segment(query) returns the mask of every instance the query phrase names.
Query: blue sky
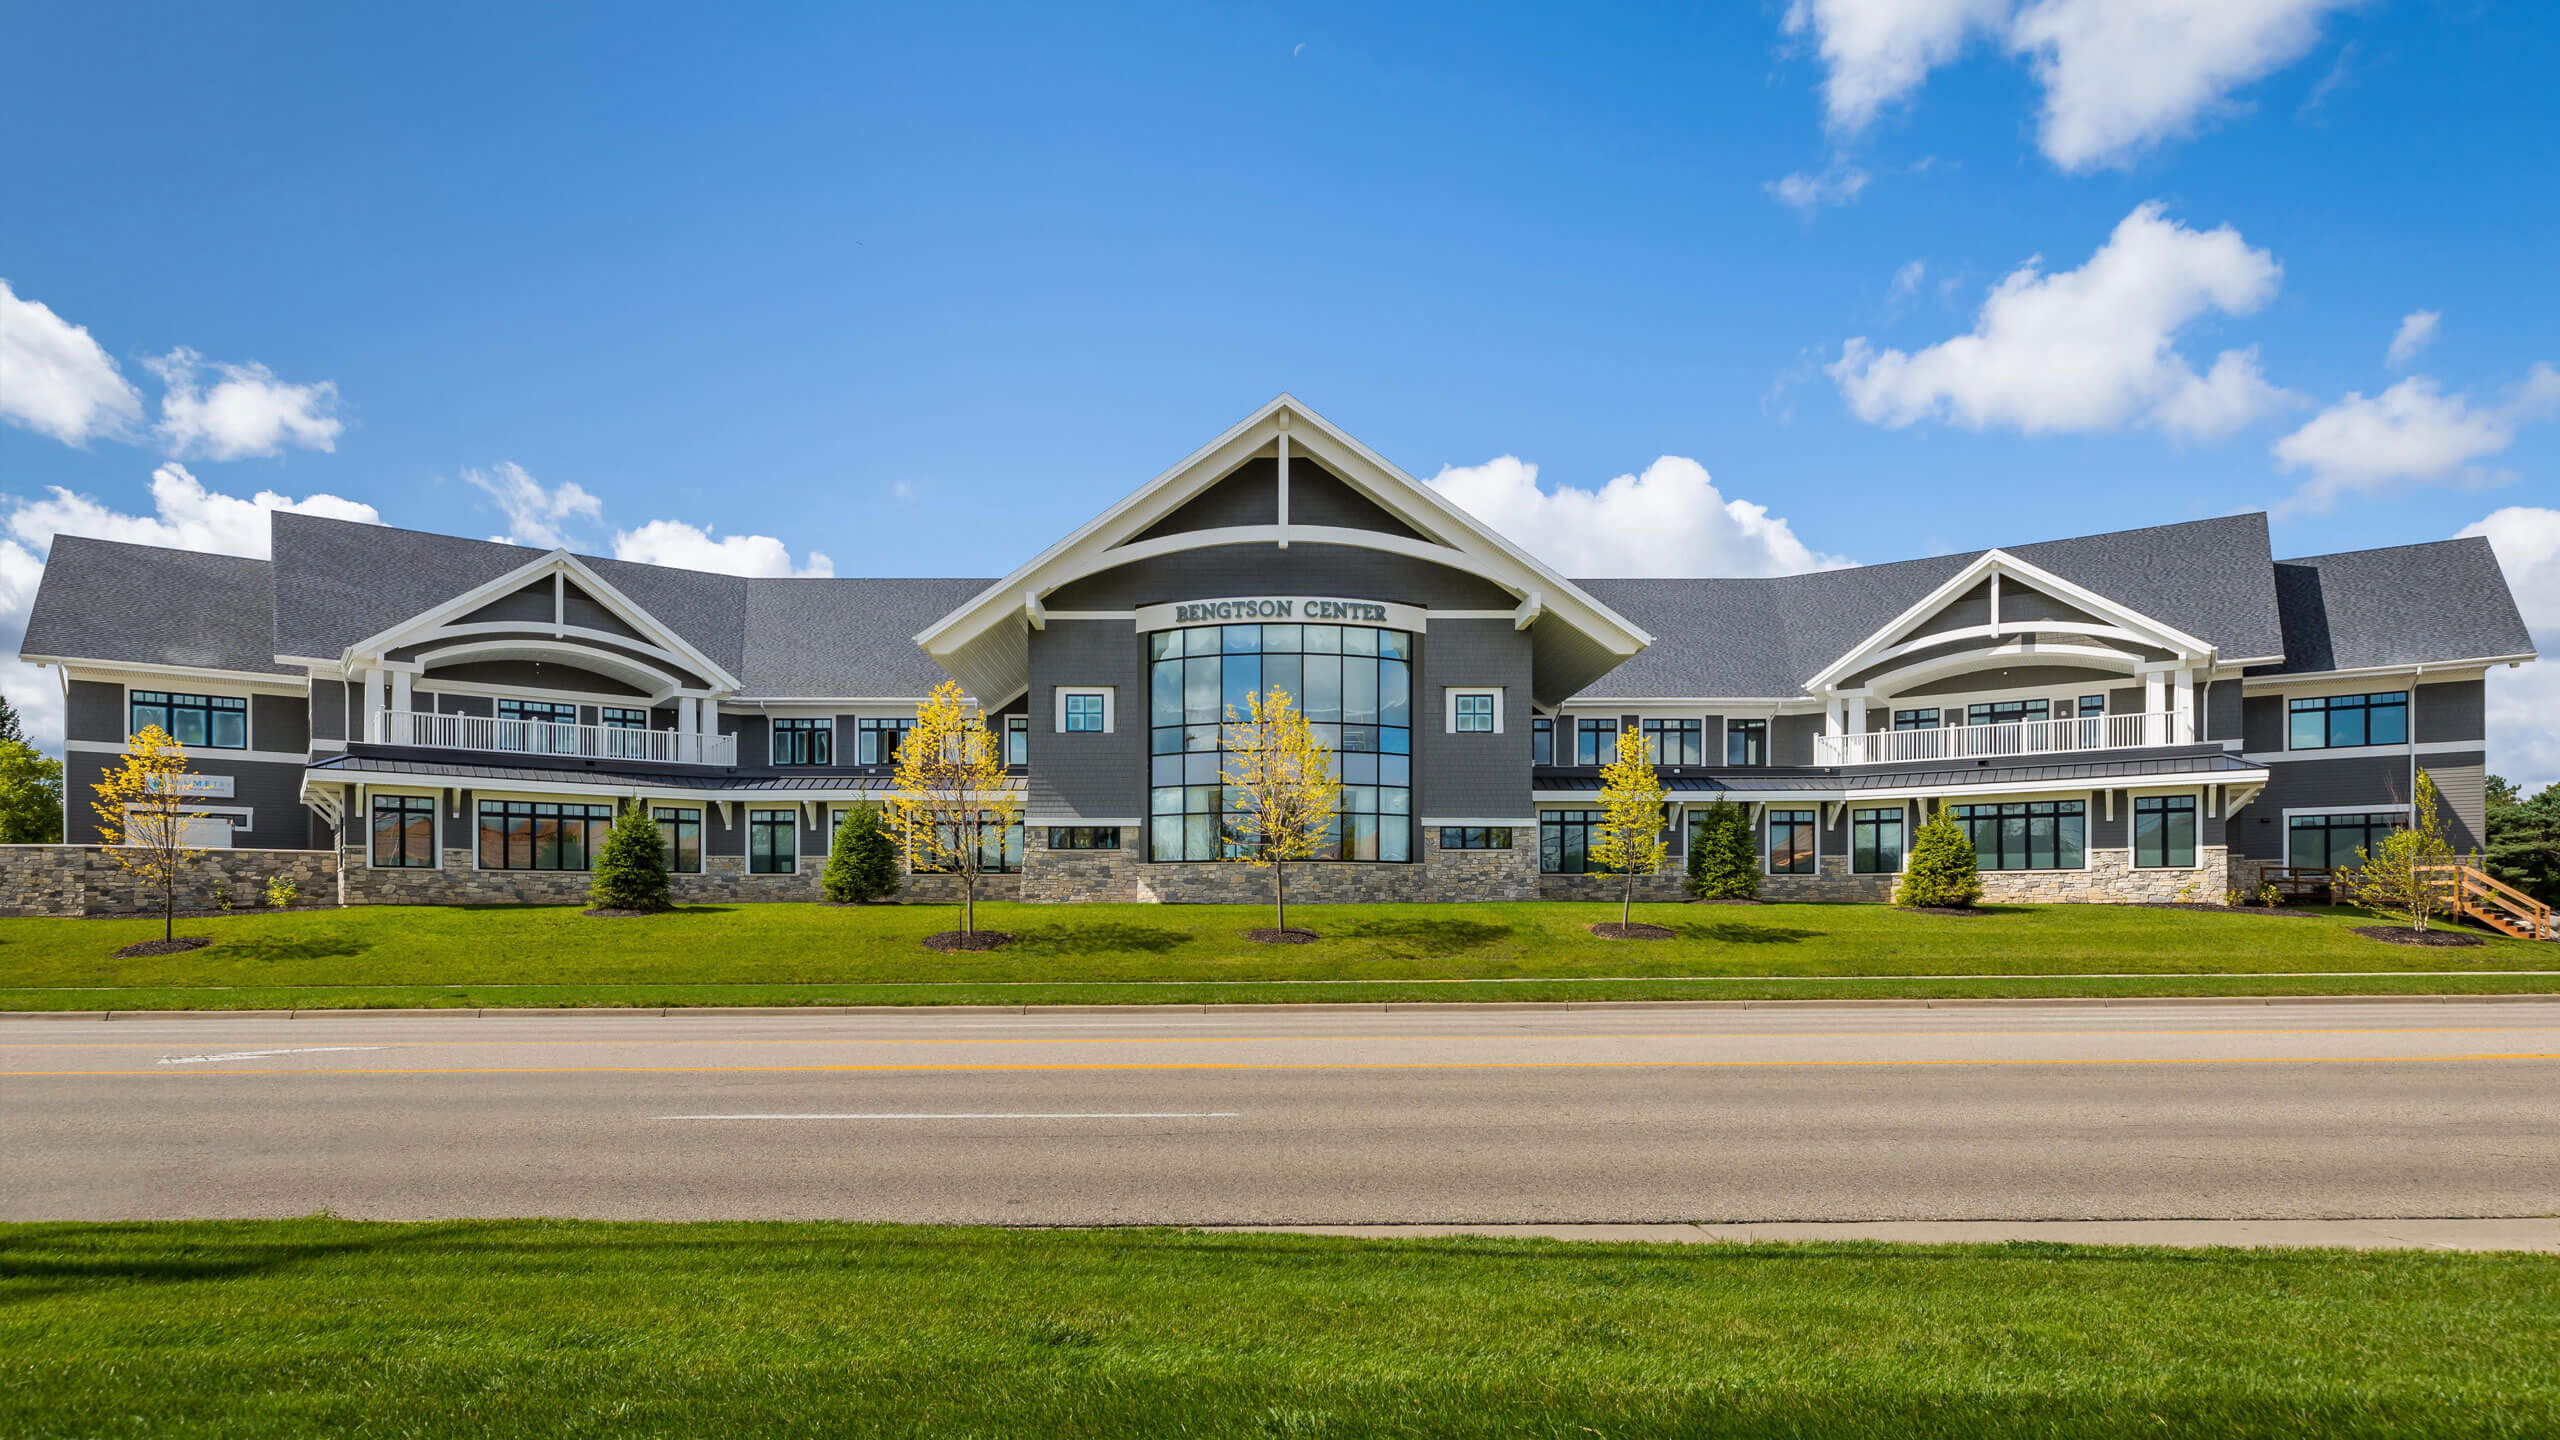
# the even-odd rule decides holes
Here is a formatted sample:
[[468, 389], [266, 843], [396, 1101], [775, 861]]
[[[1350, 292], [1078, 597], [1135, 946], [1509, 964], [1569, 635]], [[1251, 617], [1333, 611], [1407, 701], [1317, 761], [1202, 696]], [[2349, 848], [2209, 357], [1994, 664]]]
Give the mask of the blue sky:
[[[1355, 7], [543, 9], [434, 16], [364, 7], [10, 7], [0, 46], [27, 57], [0, 91], [0, 270], [22, 357], [0, 405], [0, 508], [21, 557], [9, 604], [52, 531], [154, 521], [181, 543], [242, 544], [218, 497], [334, 497], [400, 525], [697, 556], [664, 520], [741, 538], [724, 563], [880, 574], [998, 574], [1283, 389], [1425, 479], [1459, 466], [1488, 494], [1527, 475], [1474, 470], [1516, 456], [1550, 493], [1652, 472], [1658, 505], [1710, 507], [1631, 565], [1709, 573], [1871, 560], [2276, 506], [2283, 554], [2447, 536], [2512, 507], [2550, 507], [2560, 394], [2548, 252], [2560, 206], [2548, 154], [2560, 19], [2548, 6], [2403, 0], [1807, 0], [1703, 7]], [[2497, 535], [2529, 598], [2560, 589], [2560, 524], [2529, 513]], [[1595, 501], [1569, 563], [1605, 544], [1616, 508]], [[2435, 313], [2431, 343], [2385, 358], [2406, 316]], [[1739, 500], [1785, 522], [1785, 544], [1715, 508]], [[75, 326], [111, 368], [117, 394], [62, 336]], [[35, 402], [35, 363], [69, 366]]]

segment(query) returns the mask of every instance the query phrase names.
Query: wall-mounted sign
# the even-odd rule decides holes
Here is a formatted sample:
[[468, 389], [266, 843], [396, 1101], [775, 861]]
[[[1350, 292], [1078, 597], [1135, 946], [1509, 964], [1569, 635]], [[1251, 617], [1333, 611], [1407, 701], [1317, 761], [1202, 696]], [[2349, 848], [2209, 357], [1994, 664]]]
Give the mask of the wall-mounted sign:
[[146, 788], [154, 793], [160, 790], [164, 779], [174, 781], [174, 793], [199, 798], [232, 798], [235, 794], [235, 778], [228, 776], [188, 773], [170, 777], [152, 776], [146, 777]]
[[1141, 607], [1136, 611], [1136, 629], [1141, 632], [1205, 625], [1271, 623], [1304, 623], [1361, 625], [1418, 632], [1426, 629], [1427, 611], [1415, 606], [1328, 596], [1255, 596], [1168, 603]]

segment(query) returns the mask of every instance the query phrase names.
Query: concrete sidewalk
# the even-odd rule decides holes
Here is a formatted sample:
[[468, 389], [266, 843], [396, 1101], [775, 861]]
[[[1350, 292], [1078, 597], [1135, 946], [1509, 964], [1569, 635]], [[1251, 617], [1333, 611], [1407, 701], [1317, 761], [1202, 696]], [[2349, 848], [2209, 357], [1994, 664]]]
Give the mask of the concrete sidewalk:
[[1218, 1232], [1281, 1233], [1391, 1239], [1467, 1236], [1625, 1242], [1742, 1244], [1813, 1241], [1875, 1241], [1922, 1244], [1980, 1244], [2031, 1241], [2083, 1245], [2130, 1245], [2193, 1248], [2248, 1247], [2560, 1252], [2560, 1217], [2499, 1219], [2402, 1219], [1787, 1222], [1742, 1224], [1594, 1224], [1294, 1226], [1227, 1226], [1193, 1227]]

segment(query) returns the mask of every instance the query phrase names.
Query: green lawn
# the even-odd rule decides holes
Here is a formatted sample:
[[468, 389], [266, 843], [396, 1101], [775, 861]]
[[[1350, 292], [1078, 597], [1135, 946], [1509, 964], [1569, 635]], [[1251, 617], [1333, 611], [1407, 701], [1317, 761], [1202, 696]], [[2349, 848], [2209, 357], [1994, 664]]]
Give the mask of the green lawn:
[[[2560, 947], [2495, 938], [2480, 948], [2422, 949], [2384, 945], [2351, 933], [2369, 917], [2344, 911], [2285, 917], [2101, 906], [2002, 906], [1974, 919], [1909, 913], [1878, 906], [1638, 906], [1640, 916], [1678, 930], [1672, 942], [1602, 942], [1585, 928], [1616, 913], [1602, 904], [1296, 906], [1292, 918], [1324, 934], [1316, 945], [1269, 948], [1244, 937], [1268, 912], [1247, 906], [982, 905], [981, 924], [1020, 936], [1009, 950], [943, 956], [919, 940], [956, 922], [952, 907], [701, 906], [650, 919], [592, 919], [569, 907], [378, 907], [188, 919], [181, 928], [218, 942], [188, 955], [117, 961], [114, 949], [159, 934], [156, 920], [0, 919], [0, 1009], [323, 1008], [350, 1006], [475, 1006], [1532, 1000], [2560, 990], [2560, 977], [2501, 973], [2560, 967]], [[2451, 978], [2394, 975], [2406, 971], [2461, 971]]]
[[0, 1227], [0, 1435], [29, 1437], [404, 1435], [409, 1436], [1326, 1436], [2546, 1436], [2560, 1432], [2560, 1257], [2323, 1251], [2173, 1251], [2024, 1245], [1971, 1247], [1602, 1245], [1482, 1239], [1390, 1242], [1166, 1232], [1015, 1232], [810, 1224], [663, 1226], [545, 1222], [384, 1225], [314, 1221]]

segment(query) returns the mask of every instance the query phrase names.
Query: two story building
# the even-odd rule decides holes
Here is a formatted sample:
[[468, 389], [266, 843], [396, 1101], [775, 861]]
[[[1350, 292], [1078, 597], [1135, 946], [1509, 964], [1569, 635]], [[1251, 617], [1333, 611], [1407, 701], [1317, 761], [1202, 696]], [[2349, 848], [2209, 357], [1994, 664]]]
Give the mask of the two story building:
[[1221, 718], [1257, 690], [1289, 690], [1336, 753], [1344, 797], [1330, 863], [1308, 867], [1313, 897], [1463, 900], [1597, 894], [1589, 843], [1602, 761], [1634, 731], [1662, 772], [1676, 873], [1692, 813], [1719, 800], [1747, 806], [1775, 898], [1884, 900], [1920, 821], [1943, 810], [1968, 829], [1995, 899], [2217, 899], [2265, 865], [2334, 865], [2408, 819], [2415, 773], [2433, 775], [2459, 846], [2483, 829], [2485, 672], [2534, 659], [2525, 626], [2485, 539], [2277, 560], [2260, 513], [1770, 579], [1567, 579], [1284, 395], [1000, 579], [745, 579], [278, 512], [268, 561], [61, 537], [33, 607], [21, 658], [59, 667], [67, 696], [68, 838], [95, 841], [88, 789], [137, 729], [157, 723], [188, 745], [209, 845], [338, 852], [349, 903], [572, 899], [616, 810], [644, 806], [666, 837], [680, 898], [809, 899], [838, 817], [887, 793], [895, 751], [923, 695], [948, 676], [977, 699], [1024, 788], [1026, 821], [1001, 858], [1025, 898], [1189, 901], [1260, 898], [1262, 877], [1221, 860]]

